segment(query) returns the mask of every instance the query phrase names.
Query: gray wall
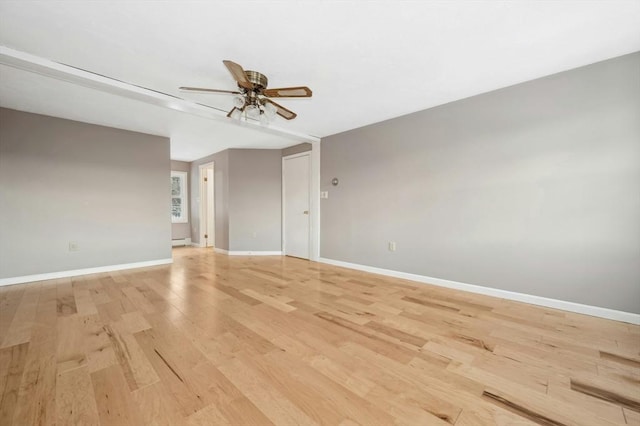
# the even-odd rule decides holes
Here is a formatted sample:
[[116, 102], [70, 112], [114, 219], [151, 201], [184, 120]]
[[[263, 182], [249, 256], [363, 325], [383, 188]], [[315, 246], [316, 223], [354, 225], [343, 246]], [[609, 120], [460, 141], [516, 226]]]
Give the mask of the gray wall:
[[281, 150], [282, 152], [282, 157], [286, 156], [300, 153], [310, 151], [312, 150], [312, 144], [310, 143], [303, 143], [296, 145], [285, 148]]
[[[640, 52], [503, 89], [322, 139], [321, 190], [329, 192], [329, 198], [321, 200], [321, 257], [625, 311], [640, 313]], [[397, 252], [388, 251], [388, 241], [397, 242]], [[331, 186], [332, 177], [341, 179], [338, 187]]]
[[[172, 229], [171, 235], [172, 239], [182, 239], [191, 237], [190, 223], [172, 223], [171, 229]], [[191, 166], [189, 162], [171, 160], [171, 171], [179, 171], [190, 172]], [[187, 193], [191, 198], [191, 193], [190, 189], [191, 185], [191, 178], [188, 174], [187, 181]]]
[[229, 177], [229, 149], [192, 162], [191, 167], [190, 181], [193, 182], [191, 189], [191, 208], [190, 212], [191, 218], [191, 237], [193, 242], [199, 244], [201, 239], [199, 237], [200, 209], [199, 165], [214, 162], [214, 168], [215, 230], [215, 247], [227, 250], [229, 249], [229, 232], [228, 211], [229, 185], [228, 181]]
[[198, 184], [199, 165], [214, 162], [215, 196], [215, 247], [235, 251], [281, 251], [281, 150], [231, 149], [191, 162], [192, 193], [191, 210], [192, 240], [199, 244], [199, 189]]
[[[170, 193], [168, 189], [169, 140], [165, 138], [0, 108], [0, 277], [3, 278], [171, 258]], [[77, 242], [79, 251], [69, 251], [69, 242]]]
[[240, 251], [281, 251], [281, 212], [282, 208], [281, 195], [282, 191], [281, 186], [282, 179], [281, 170], [282, 158], [280, 150], [256, 149], [230, 149], [229, 154], [229, 250]]

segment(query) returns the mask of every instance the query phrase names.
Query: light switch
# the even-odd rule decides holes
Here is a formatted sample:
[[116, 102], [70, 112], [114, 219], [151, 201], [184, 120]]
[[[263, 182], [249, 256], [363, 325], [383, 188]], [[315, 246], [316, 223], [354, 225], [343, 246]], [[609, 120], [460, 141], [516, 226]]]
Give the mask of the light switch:
[[328, 199], [328, 191], [321, 191], [320, 196], [321, 199]]

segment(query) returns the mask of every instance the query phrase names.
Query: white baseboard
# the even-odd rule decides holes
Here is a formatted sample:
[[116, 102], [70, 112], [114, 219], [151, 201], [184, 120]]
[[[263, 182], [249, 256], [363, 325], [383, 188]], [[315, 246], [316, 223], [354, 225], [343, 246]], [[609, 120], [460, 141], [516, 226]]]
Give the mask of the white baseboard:
[[232, 256], [236, 255], [241, 256], [281, 256], [283, 251], [231, 251], [219, 248], [213, 248], [217, 253], [226, 254]]
[[191, 238], [184, 238], [182, 239], [176, 239], [172, 240], [172, 245], [173, 247], [178, 246], [190, 246], [192, 245]]
[[0, 278], [0, 286], [10, 285], [30, 282], [55, 279], [71, 277], [90, 274], [109, 272], [130, 269], [139, 268], [169, 264], [173, 263], [173, 259], [169, 258], [149, 261], [138, 262], [89, 268], [48, 273], [30, 275], [24, 276], [5, 278]]
[[447, 280], [391, 270], [324, 258], [320, 258], [319, 262], [347, 268], [403, 279], [459, 290], [537, 305], [598, 317], [635, 324], [640, 325], [640, 314], [625, 312], [601, 307], [593, 306], [521, 293]]

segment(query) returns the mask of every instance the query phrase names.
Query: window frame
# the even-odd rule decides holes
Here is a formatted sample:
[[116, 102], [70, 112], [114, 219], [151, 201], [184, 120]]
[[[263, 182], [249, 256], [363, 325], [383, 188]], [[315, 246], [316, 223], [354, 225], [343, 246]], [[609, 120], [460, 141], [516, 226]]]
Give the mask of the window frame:
[[[171, 170], [170, 189], [171, 196], [170, 211], [171, 223], [189, 223], [188, 195], [188, 172], [182, 171], [177, 171]], [[182, 213], [180, 217], [174, 217], [172, 210], [173, 204], [172, 202], [174, 198], [181, 198]], [[171, 192], [172, 190], [173, 178], [177, 176], [180, 180], [180, 186], [181, 192], [180, 196], [174, 196]]]

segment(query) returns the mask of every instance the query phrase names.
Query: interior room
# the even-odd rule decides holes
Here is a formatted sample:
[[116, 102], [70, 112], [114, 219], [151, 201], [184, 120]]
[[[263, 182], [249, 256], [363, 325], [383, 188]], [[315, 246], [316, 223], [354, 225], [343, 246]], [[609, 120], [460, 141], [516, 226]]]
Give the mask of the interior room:
[[526, 425], [640, 425], [640, 1], [320, 1], [1, 1], [0, 6], [0, 425]]

